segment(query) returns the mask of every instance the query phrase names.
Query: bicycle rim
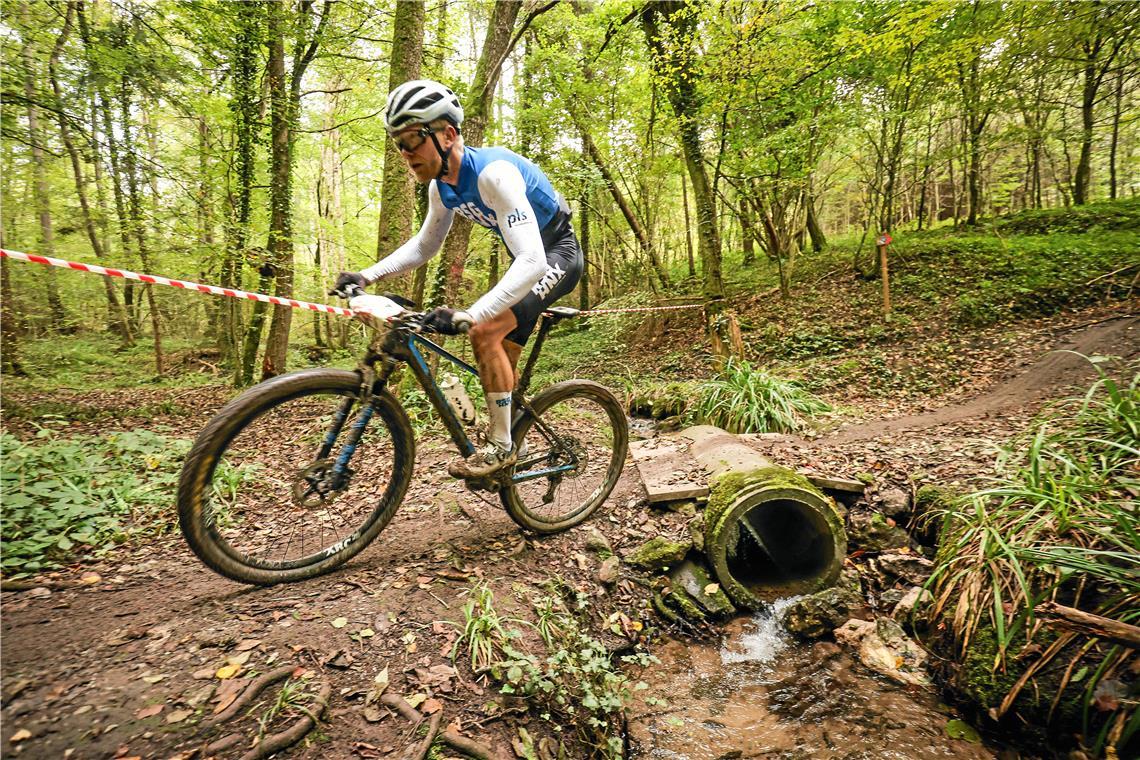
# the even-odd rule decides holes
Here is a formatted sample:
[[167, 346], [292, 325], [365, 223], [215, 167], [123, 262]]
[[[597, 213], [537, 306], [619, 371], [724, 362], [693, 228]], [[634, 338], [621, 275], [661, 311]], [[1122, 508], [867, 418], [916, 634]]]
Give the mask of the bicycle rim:
[[587, 519], [608, 497], [621, 474], [628, 446], [627, 424], [623, 408], [604, 386], [586, 381], [569, 381], [551, 387], [535, 398], [532, 404], [542, 423], [527, 415], [521, 419], [515, 431], [515, 442], [525, 441], [525, 453], [515, 467], [515, 478], [540, 475], [516, 484], [502, 493], [503, 503], [511, 517], [524, 528], [542, 533], [564, 530]]
[[245, 403], [241, 397], [204, 431], [188, 460], [180, 492], [180, 515], [188, 541], [201, 558], [216, 571], [244, 582], [267, 583], [296, 580], [326, 572], [362, 550], [391, 519], [406, 490], [411, 468], [411, 433], [397, 404], [388, 396], [375, 397], [372, 415], [343, 475], [338, 477], [335, 462], [361, 412], [357, 377], [347, 372], [270, 384], [263, 393], [254, 388]]

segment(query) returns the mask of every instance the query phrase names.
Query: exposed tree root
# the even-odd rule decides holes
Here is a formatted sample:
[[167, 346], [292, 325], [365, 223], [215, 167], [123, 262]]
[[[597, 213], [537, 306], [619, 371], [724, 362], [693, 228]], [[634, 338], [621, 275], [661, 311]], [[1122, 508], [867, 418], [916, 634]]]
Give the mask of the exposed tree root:
[[262, 675], [250, 683], [238, 698], [223, 712], [206, 721], [204, 725], [211, 726], [220, 724], [230, 720], [251, 704], [256, 696], [271, 684], [286, 678], [293, 672], [296, 666], [292, 665], [286, 665]]
[[[475, 741], [462, 736], [455, 731], [445, 731], [438, 734], [439, 738], [450, 747], [477, 760], [497, 760], [496, 756], [491, 749]], [[424, 716], [399, 695], [391, 694], [383, 694], [380, 702], [395, 710], [406, 719], [414, 723], [422, 721]], [[442, 713], [439, 712], [432, 716], [432, 722], [429, 728], [429, 739], [434, 738], [442, 719]], [[415, 758], [424, 758], [431, 745], [431, 740], [423, 742], [420, 748], [421, 754], [414, 755]]]
[[324, 683], [316, 699], [305, 712], [304, 716], [299, 719], [290, 727], [280, 732], [266, 737], [248, 752], [242, 756], [241, 760], [261, 760], [294, 744], [300, 740], [314, 728], [317, 720], [326, 708], [332, 688], [328, 683]]

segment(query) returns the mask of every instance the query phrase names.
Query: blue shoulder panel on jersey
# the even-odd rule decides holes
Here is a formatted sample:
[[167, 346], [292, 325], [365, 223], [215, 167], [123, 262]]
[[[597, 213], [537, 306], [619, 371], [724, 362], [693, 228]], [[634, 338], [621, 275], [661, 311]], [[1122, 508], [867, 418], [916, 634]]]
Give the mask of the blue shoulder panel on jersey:
[[442, 204], [475, 223], [498, 232], [498, 222], [493, 211], [483, 203], [478, 187], [478, 178], [483, 169], [492, 162], [503, 160], [515, 165], [519, 170], [526, 184], [527, 198], [538, 218], [538, 227], [543, 229], [559, 210], [559, 196], [542, 170], [532, 162], [507, 149], [498, 147], [478, 148], [464, 146], [464, 153], [459, 174], [458, 185], [454, 187], [444, 182], [436, 181]]

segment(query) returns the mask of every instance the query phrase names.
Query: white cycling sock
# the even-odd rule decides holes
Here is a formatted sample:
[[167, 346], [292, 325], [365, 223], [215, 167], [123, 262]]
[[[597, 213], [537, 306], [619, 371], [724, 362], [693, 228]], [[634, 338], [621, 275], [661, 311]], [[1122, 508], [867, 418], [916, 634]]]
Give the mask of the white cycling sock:
[[512, 445], [510, 432], [511, 414], [511, 392], [488, 392], [486, 396], [488, 407], [490, 423], [489, 430], [489, 439], [502, 449], [509, 450]]

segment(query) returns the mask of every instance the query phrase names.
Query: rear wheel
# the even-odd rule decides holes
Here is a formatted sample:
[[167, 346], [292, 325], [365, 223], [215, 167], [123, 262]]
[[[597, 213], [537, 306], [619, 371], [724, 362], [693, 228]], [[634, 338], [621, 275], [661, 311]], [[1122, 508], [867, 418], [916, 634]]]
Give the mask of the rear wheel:
[[571, 380], [553, 385], [536, 396], [531, 403], [534, 414], [525, 411], [514, 426], [513, 437], [517, 448], [523, 452], [514, 468], [514, 484], [500, 492], [500, 497], [507, 512], [521, 527], [539, 533], [552, 533], [570, 528], [588, 519], [609, 495], [620, 477], [628, 449], [628, 427], [624, 409], [610, 391], [599, 384], [583, 380]]
[[[414, 440], [405, 411], [387, 391], [371, 396], [370, 410], [362, 410], [360, 374], [337, 370], [306, 370], [272, 379], [247, 391], [223, 408], [199, 435], [184, 465], [177, 494], [181, 532], [196, 555], [213, 570], [236, 581], [265, 585], [311, 578], [339, 566], [367, 546], [391, 519], [406, 492], [414, 463]], [[345, 469], [334, 466], [350, 432], [363, 421], [367, 423]]]

